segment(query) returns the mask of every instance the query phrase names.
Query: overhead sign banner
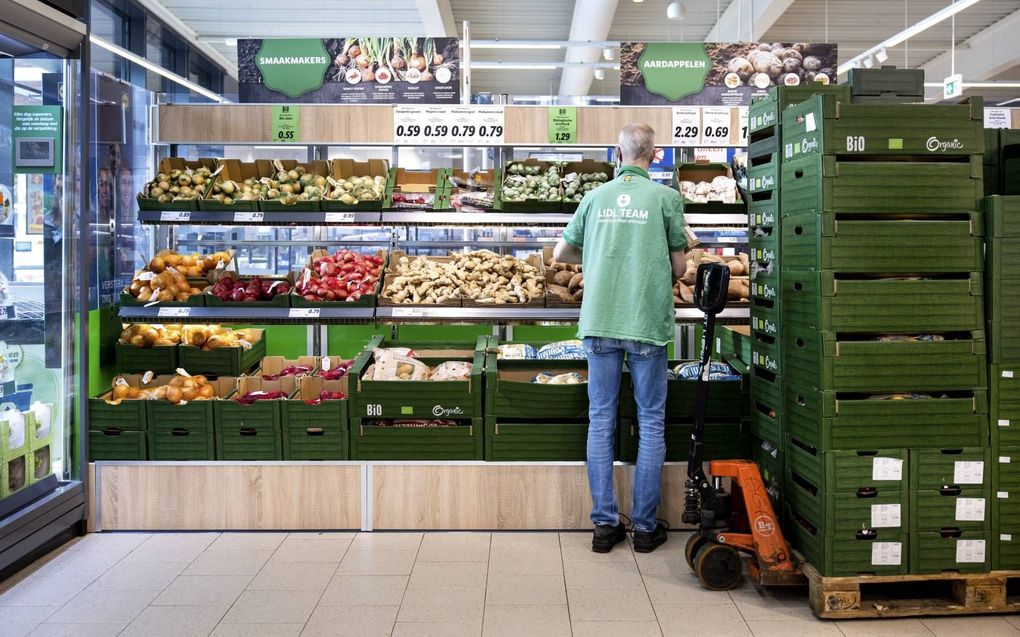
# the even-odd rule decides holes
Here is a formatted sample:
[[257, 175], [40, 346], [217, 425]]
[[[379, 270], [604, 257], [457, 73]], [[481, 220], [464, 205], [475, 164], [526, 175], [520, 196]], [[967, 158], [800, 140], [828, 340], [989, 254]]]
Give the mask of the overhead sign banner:
[[238, 39], [239, 100], [248, 103], [278, 103], [282, 102], [364, 104], [460, 104], [459, 40], [455, 38], [383, 38], [349, 37], [321, 39]]
[[622, 42], [620, 55], [621, 75], [621, 105], [663, 105], [678, 104], [712, 106], [747, 106], [754, 97], [765, 94], [772, 85], [799, 85], [809, 82], [836, 83], [837, 48], [835, 44], [811, 43], [662, 43]]

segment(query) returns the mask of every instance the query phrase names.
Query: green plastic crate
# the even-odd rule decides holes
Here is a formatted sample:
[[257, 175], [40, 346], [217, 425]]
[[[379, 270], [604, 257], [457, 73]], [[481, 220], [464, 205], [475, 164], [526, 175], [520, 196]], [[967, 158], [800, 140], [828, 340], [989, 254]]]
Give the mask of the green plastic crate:
[[774, 374], [781, 375], [782, 373], [781, 355], [782, 349], [781, 339], [762, 332], [752, 331], [752, 365], [761, 368]]
[[780, 185], [780, 156], [778, 152], [754, 159], [750, 159], [747, 172], [748, 182], [748, 192], [753, 193], [765, 192], [777, 190]]
[[[720, 459], [751, 459], [751, 438], [748, 426], [743, 423], [706, 422], [705, 427], [703, 456], [706, 461]], [[693, 428], [693, 423], [666, 422], [665, 426], [666, 462], [684, 462], [689, 458], [690, 440]], [[639, 427], [637, 421], [630, 418], [621, 417], [617, 428], [618, 438], [618, 459], [625, 462], [636, 462], [639, 445]]]
[[926, 157], [950, 157], [966, 155], [980, 155], [984, 152], [983, 101], [979, 98], [971, 98], [968, 103], [955, 105], [867, 105], [842, 103], [828, 104], [820, 97], [816, 96], [783, 110], [782, 120], [785, 161], [804, 154], [816, 153], [866, 156], [887, 155], [891, 156], [914, 155]]
[[798, 440], [821, 451], [953, 445], [963, 447], [986, 445], [988, 438], [988, 410], [987, 395], [983, 388], [951, 397], [922, 400], [873, 400], [862, 394], [840, 394], [834, 391], [819, 391], [809, 383], [788, 381], [785, 385], [786, 398], [783, 405], [784, 422], [787, 432]]
[[766, 227], [758, 226], [749, 228], [748, 243], [748, 253], [751, 260], [761, 261], [767, 267], [768, 263], [775, 260], [778, 256], [780, 244], [780, 235], [778, 227]]
[[986, 244], [986, 310], [990, 335], [989, 350], [990, 360], [995, 363], [1005, 363], [1020, 362], [1020, 272], [1014, 265], [1020, 257], [1020, 239], [989, 239]]
[[915, 574], [931, 574], [943, 572], [982, 573], [990, 570], [991, 558], [990, 544], [991, 536], [991, 529], [969, 530], [943, 530], [915, 531], [910, 534], [910, 573]]
[[[466, 419], [482, 417], [485, 352], [488, 336], [481, 336], [469, 342], [413, 342], [385, 341], [376, 336], [357, 358], [350, 372], [350, 390], [349, 407], [351, 419], [422, 419], [443, 418]], [[375, 358], [372, 352], [375, 347], [388, 348], [408, 346], [415, 351], [419, 360], [433, 367], [443, 362], [457, 360], [472, 363], [472, 371], [469, 381], [381, 381], [363, 380], [362, 375]], [[403, 428], [398, 434], [407, 431]]]
[[886, 448], [882, 449], [863, 449], [840, 451], [820, 451], [790, 434], [787, 438], [785, 453], [786, 467], [823, 492], [843, 492], [868, 494], [867, 489], [874, 488], [881, 492], [905, 492], [909, 485], [909, 461], [907, 449]]
[[89, 461], [115, 460], [148, 460], [146, 432], [125, 430], [113, 426], [102, 429], [90, 428], [89, 433]]
[[[1006, 542], [1005, 547], [1007, 560], [1016, 560], [1020, 555], [1020, 547], [1013, 548], [1012, 539], [1002, 540], [1001, 533], [1011, 534], [1013, 530], [1020, 531], [1020, 447], [1004, 447], [992, 451], [991, 462], [993, 473], [990, 496], [992, 511], [993, 542], [1001, 543]], [[1020, 542], [1019, 536], [1016, 542]]]
[[983, 166], [978, 155], [965, 162], [921, 162], [841, 161], [832, 156], [810, 155], [785, 163], [781, 176], [780, 204], [782, 217], [812, 211], [825, 214], [882, 216], [917, 215], [931, 216], [952, 215], [981, 210], [983, 195]]
[[484, 421], [480, 418], [457, 421], [458, 425], [451, 427], [407, 428], [376, 425], [374, 420], [352, 418], [350, 426], [351, 460], [483, 460], [483, 435]]
[[783, 510], [778, 505], [781, 500], [784, 487], [785, 463], [785, 454], [780, 446], [752, 435], [751, 442], [751, 458], [758, 466], [763, 481], [772, 499], [774, 510], [779, 511]]
[[783, 268], [787, 270], [830, 270], [846, 273], [886, 273], [905, 274], [955, 272], [981, 272], [983, 268], [982, 242], [976, 230], [980, 228], [980, 215], [971, 212], [971, 220], [840, 220], [808, 212], [784, 218], [781, 243]]
[[[739, 420], [746, 417], [747, 401], [749, 386], [746, 380], [735, 381], [710, 381], [705, 417], [723, 420]], [[667, 381], [667, 390], [665, 414], [668, 420], [680, 420], [693, 418], [698, 381], [677, 379]], [[619, 394], [619, 408], [621, 417], [636, 418], [637, 408], [632, 377], [625, 366]], [[667, 363], [671, 370], [679, 365], [697, 361], [671, 360]], [[587, 396], [585, 393], [585, 410], [583, 418], [587, 419]]]
[[751, 340], [749, 326], [717, 326], [715, 334], [715, 354], [724, 360], [741, 373], [746, 373], [751, 361]]
[[774, 134], [778, 129], [773, 128], [769, 130], [767, 136], [766, 134], [755, 136], [756, 141], [749, 143], [747, 152], [748, 160], [752, 160], [767, 158], [780, 151], [780, 134]]
[[850, 87], [853, 97], [864, 96], [898, 96], [921, 97], [917, 101], [923, 102], [925, 92], [924, 87], [924, 69], [903, 69], [888, 65], [877, 68], [853, 68], [848, 71], [846, 84]]
[[910, 534], [898, 529], [876, 529], [874, 534], [865, 534], [859, 529], [848, 529], [829, 534], [814, 526], [802, 515], [786, 506], [787, 522], [784, 526], [785, 536], [792, 548], [797, 549], [823, 576], [847, 576], [868, 574], [883, 575], [907, 574], [910, 565], [909, 556]]
[[861, 529], [890, 529], [908, 531], [910, 505], [908, 491], [905, 486], [892, 489], [863, 486], [859, 492], [837, 491], [824, 491], [787, 466], [784, 493], [784, 501], [795, 511], [824, 533], [834, 534]]
[[992, 364], [989, 371], [990, 379], [990, 421], [991, 441], [992, 447], [1001, 447], [1020, 446], [1020, 364]]
[[304, 376], [297, 380], [297, 392], [292, 399], [282, 402], [281, 410], [283, 437], [283, 452], [285, 460], [349, 460], [349, 427], [348, 400], [323, 400], [316, 404], [307, 404], [307, 400], [318, 400], [323, 391], [349, 393], [348, 376], [330, 381], [317, 376]]
[[822, 100], [831, 107], [838, 101], [849, 101], [851, 97], [850, 87], [845, 85], [823, 85], [819, 83], [808, 83], [796, 86], [778, 86], [770, 88], [767, 94], [754, 100], [749, 107], [749, 129], [752, 142], [765, 136], [758, 133], [774, 132], [777, 136], [780, 131], [777, 127], [781, 122], [781, 113], [790, 105], [799, 103], [815, 95], [820, 95]]
[[991, 570], [1013, 570], [1020, 569], [1020, 523], [1011, 520], [1009, 525], [1003, 525], [997, 529], [993, 529], [991, 535]]
[[786, 323], [783, 334], [783, 352], [784, 378], [801, 386], [815, 386], [824, 391], [861, 392], [881, 393], [962, 391], [987, 386], [987, 372], [983, 331], [975, 331], [965, 334], [966, 339], [937, 341], [902, 341], [898, 342], [842, 339], [832, 332], [820, 332], [811, 327]]
[[1020, 195], [1020, 132], [1012, 129], [1000, 129], [999, 158], [1001, 169], [1001, 194], [1008, 195]]
[[779, 262], [781, 242], [781, 237], [778, 226], [764, 231], [771, 233], [767, 236], [760, 236], [749, 240], [749, 260], [752, 264], [752, 272], [750, 276], [752, 282], [778, 284], [781, 274]]
[[261, 400], [245, 406], [233, 400], [214, 401], [216, 456], [218, 460], [282, 460], [281, 400]]
[[118, 342], [115, 346], [116, 367], [117, 373], [143, 373], [150, 370], [155, 374], [172, 374], [178, 368], [178, 346], [161, 346], [149, 348], [138, 348], [128, 344]]
[[[551, 385], [531, 382], [541, 371], [553, 374], [576, 372], [588, 378], [587, 360], [496, 360], [495, 354], [488, 354], [485, 374], [486, 382], [485, 415], [502, 420], [511, 419], [538, 421], [552, 421], [588, 418], [588, 383], [568, 385]], [[621, 404], [624, 399], [624, 390], [621, 382]]]
[[844, 277], [832, 271], [813, 271], [785, 270], [782, 275], [783, 321], [814, 326], [820, 330], [840, 332], [944, 332], [980, 329], [983, 325], [983, 280], [980, 272], [964, 273], [942, 278], [916, 279]]
[[555, 421], [529, 422], [516, 420], [502, 421], [494, 417], [486, 417], [485, 422], [485, 459], [491, 461], [585, 461], [588, 426], [586, 421], [565, 422]]
[[[148, 413], [147, 406], [150, 401], [142, 399], [121, 399], [119, 403], [112, 404], [106, 400], [112, 400], [112, 390], [88, 400], [89, 416], [89, 428], [93, 430], [103, 430], [110, 428], [122, 431], [145, 431], [148, 427]], [[141, 375], [132, 374], [121, 376], [130, 386], [142, 388], [154, 388], [167, 383], [173, 377], [167, 376], [159, 376], [151, 378], [148, 384], [143, 383]]]
[[985, 197], [984, 201], [985, 223], [985, 232], [988, 237], [997, 239], [1008, 238], [1020, 240], [1020, 196], [1004, 196], [997, 195]]
[[267, 350], [266, 336], [263, 330], [263, 336], [253, 344], [248, 350], [241, 347], [229, 347], [206, 351], [196, 346], [179, 345], [179, 366], [192, 374], [203, 374], [209, 376], [224, 376], [237, 377], [259, 365]]
[[32, 483], [32, 460], [31, 451], [22, 454], [6, 458], [0, 459], [0, 500], [21, 491]]
[[214, 423], [214, 403], [234, 401], [191, 401], [186, 405], [174, 405], [170, 403], [162, 403], [150, 406], [151, 422], [148, 436], [149, 454], [151, 460], [168, 461], [203, 460], [216, 460], [216, 433]]
[[768, 236], [778, 237], [778, 232], [773, 232], [778, 226], [780, 219], [778, 198], [762, 201], [753, 201], [749, 203], [749, 223], [750, 227], [749, 236], [752, 238], [758, 236], [768, 230], [769, 232]]
[[991, 481], [993, 471], [988, 448], [912, 449], [910, 457], [911, 487], [911, 531], [924, 531], [948, 528], [969, 529], [981, 529], [990, 528], [992, 502]]
[[775, 394], [781, 394], [782, 378], [773, 376], [772, 382], [764, 380], [768, 372], [752, 366], [751, 371], [752, 378], [750, 410], [751, 426], [751, 432], [760, 439], [765, 440], [776, 446], [782, 446], [784, 431], [783, 427], [782, 404]]

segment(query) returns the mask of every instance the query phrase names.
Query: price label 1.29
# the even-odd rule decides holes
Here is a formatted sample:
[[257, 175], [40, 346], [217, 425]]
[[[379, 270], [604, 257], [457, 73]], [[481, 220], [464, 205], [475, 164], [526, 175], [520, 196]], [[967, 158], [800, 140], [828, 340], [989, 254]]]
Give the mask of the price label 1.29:
[[505, 120], [503, 107], [447, 106], [396, 106], [394, 110], [394, 143], [408, 145], [501, 145], [504, 141]]
[[700, 145], [701, 135], [701, 109], [697, 107], [674, 107], [672, 112], [673, 142], [673, 146], [696, 146]]
[[703, 133], [700, 145], [706, 147], [716, 147], [733, 146], [739, 137], [735, 133], [732, 120], [732, 111], [730, 107], [705, 107], [702, 112]]

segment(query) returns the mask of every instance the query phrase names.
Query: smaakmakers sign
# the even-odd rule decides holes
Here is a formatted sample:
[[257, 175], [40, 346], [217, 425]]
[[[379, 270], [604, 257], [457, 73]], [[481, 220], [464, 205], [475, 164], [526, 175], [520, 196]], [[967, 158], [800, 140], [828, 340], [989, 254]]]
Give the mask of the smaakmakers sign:
[[327, 52], [321, 40], [301, 39], [272, 39], [262, 41], [261, 47], [255, 59], [255, 63], [262, 76], [264, 85], [291, 98], [295, 98], [321, 87], [330, 62]]

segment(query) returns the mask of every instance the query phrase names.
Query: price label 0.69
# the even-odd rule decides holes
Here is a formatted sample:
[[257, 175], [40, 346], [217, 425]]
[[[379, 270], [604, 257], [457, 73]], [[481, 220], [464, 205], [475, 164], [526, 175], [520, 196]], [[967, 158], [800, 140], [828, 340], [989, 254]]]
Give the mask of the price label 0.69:
[[699, 146], [701, 139], [701, 109], [697, 107], [674, 107], [672, 112], [673, 146]]
[[503, 144], [505, 124], [504, 110], [503, 106], [396, 106], [394, 110], [394, 143], [400, 145], [427, 145], [444, 146], [471, 145], [486, 146]]
[[733, 146], [740, 137], [739, 132], [734, 130], [732, 119], [732, 111], [730, 107], [705, 107], [702, 112], [703, 135], [700, 146], [711, 147], [718, 147]]

